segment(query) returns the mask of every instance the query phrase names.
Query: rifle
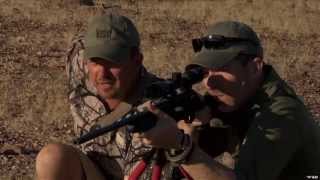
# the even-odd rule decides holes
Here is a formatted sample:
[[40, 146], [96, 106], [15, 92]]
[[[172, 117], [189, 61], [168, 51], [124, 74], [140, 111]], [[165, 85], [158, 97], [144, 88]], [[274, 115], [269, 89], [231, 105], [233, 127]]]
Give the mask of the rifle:
[[[145, 89], [145, 96], [150, 99], [154, 106], [155, 106], [172, 117], [178, 121], [184, 119], [187, 123], [191, 123], [194, 118], [196, 112], [204, 107], [204, 103], [200, 96], [192, 89], [193, 85], [199, 82], [203, 79], [204, 73], [203, 69], [198, 66], [187, 69], [184, 73], [176, 72], [172, 73], [172, 78], [166, 80], [153, 83]], [[118, 120], [112, 124], [104, 127], [98, 127], [89, 131], [88, 133], [81, 136], [73, 141], [74, 144], [81, 144], [99, 136], [124, 126], [128, 125], [128, 130], [131, 132], [143, 132], [148, 130], [155, 126], [157, 120], [155, 115], [147, 110], [146, 108], [141, 108], [137, 107], [139, 108], [134, 108]]]

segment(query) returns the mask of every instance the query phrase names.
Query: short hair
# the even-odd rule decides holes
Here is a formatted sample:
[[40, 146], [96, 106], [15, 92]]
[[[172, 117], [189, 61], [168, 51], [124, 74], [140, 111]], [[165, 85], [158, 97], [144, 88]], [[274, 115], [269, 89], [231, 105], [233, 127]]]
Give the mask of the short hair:
[[259, 57], [256, 55], [248, 54], [240, 53], [240, 54], [236, 56], [236, 59], [244, 66], [245, 66], [249, 63], [247, 62], [253, 61], [254, 58]]

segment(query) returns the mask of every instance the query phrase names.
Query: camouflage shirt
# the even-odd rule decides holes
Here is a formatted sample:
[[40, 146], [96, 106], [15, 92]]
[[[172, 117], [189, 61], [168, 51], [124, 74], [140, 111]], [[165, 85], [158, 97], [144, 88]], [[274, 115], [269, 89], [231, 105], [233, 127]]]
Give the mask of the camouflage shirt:
[[[66, 67], [70, 89], [69, 98], [71, 106], [71, 111], [74, 121], [74, 129], [77, 136], [87, 133], [92, 127], [98, 123], [102, 117], [106, 116], [111, 112], [96, 95], [96, 90], [89, 82], [87, 76], [87, 70], [83, 60], [84, 43], [83, 36], [79, 36], [73, 39], [72, 47], [69, 50], [66, 59]], [[81, 145], [81, 150], [86, 153], [91, 154], [93, 153], [100, 157], [97, 163], [106, 171], [112, 171], [112, 167], [107, 167], [109, 166], [104, 164], [102, 156], [108, 159], [106, 160], [115, 160], [125, 175], [129, 175], [134, 166], [142, 157], [145, 153], [150, 151], [151, 147], [143, 145], [140, 141], [135, 139], [127, 132], [126, 128], [120, 128], [120, 129], [104, 135], [100, 136]], [[144, 101], [143, 94], [143, 89], [149, 84], [159, 79], [146, 71], [144, 67], [141, 70], [139, 85], [135, 93], [135, 97], [131, 98], [129, 104], [133, 106], [140, 104]], [[139, 179], [148, 179], [143, 177]]]

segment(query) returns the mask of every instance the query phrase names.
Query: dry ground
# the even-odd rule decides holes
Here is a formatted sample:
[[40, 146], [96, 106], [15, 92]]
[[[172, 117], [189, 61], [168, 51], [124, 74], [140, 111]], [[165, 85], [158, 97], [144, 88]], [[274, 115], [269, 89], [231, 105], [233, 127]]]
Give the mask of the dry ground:
[[[32, 179], [34, 170], [34, 159], [38, 150], [46, 143], [56, 141], [68, 142], [72, 137], [72, 120], [69, 113], [67, 98], [67, 83], [64, 68], [64, 55], [73, 35], [83, 31], [86, 27], [87, 19], [93, 15], [103, 12], [102, 8], [86, 7], [80, 7], [78, 0], [0, 0], [0, 179]], [[191, 38], [201, 36], [209, 24], [222, 20], [239, 20], [252, 26], [258, 32], [266, 50], [265, 57], [266, 61], [273, 65], [306, 101], [316, 119], [320, 119], [320, 4], [320, 0], [231, 0], [165, 1], [105, 0], [109, 11], [117, 11], [130, 17], [137, 25], [142, 37], [142, 45], [145, 57], [145, 64], [152, 72], [165, 77], [169, 75], [171, 71], [181, 71], [193, 54], [191, 47]]]

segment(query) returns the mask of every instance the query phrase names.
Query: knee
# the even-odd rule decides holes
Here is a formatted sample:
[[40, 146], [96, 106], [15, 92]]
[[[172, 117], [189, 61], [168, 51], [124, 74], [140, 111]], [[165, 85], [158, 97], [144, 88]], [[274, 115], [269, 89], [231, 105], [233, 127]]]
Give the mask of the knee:
[[41, 149], [36, 158], [36, 169], [37, 171], [42, 169], [43, 166], [47, 169], [56, 167], [60, 167], [60, 168], [70, 163], [71, 162], [76, 163], [80, 163], [80, 161], [76, 154], [78, 154], [74, 148], [70, 146], [62, 144], [56, 143], [52, 144], [47, 145]]
[[63, 161], [63, 159], [67, 157], [68, 152], [68, 148], [66, 145], [55, 143], [57, 144], [51, 144], [47, 145], [41, 149], [41, 150], [38, 154], [36, 160], [36, 162], [41, 164], [43, 163], [58, 162]]

